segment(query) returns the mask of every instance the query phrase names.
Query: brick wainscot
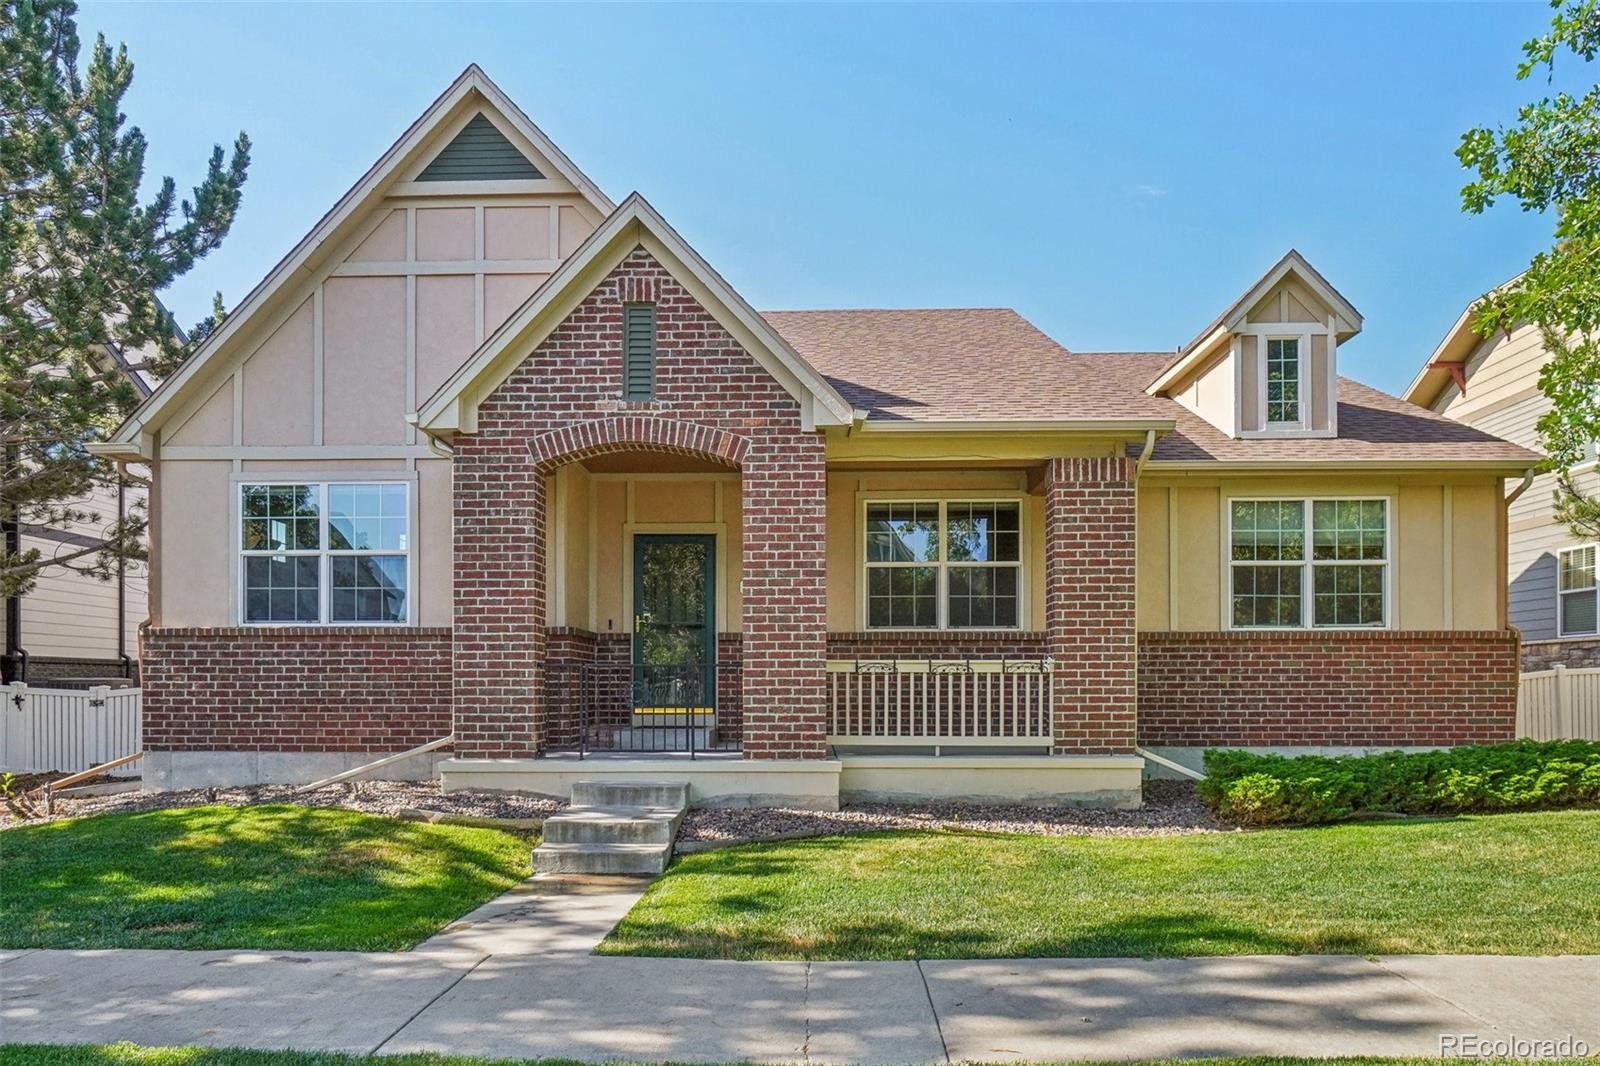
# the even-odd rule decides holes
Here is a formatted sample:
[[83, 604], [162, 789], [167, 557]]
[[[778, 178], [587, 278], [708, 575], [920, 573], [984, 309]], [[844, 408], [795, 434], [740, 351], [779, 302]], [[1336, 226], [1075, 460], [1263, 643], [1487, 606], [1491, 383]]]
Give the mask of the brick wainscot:
[[1139, 736], [1141, 744], [1159, 753], [1183, 752], [1185, 763], [1198, 763], [1198, 753], [1206, 747], [1283, 748], [1339, 751], [1427, 747], [1508, 741], [1515, 737], [1519, 643], [1515, 631], [1355, 631], [1142, 633], [1139, 642]]
[[[265, 780], [309, 780], [441, 738], [451, 732], [451, 629], [392, 626], [387, 627], [312, 627], [148, 628], [142, 635], [145, 760], [142, 767], [147, 783], [174, 788]], [[429, 777], [439, 757], [422, 757], [385, 769], [385, 777]]]

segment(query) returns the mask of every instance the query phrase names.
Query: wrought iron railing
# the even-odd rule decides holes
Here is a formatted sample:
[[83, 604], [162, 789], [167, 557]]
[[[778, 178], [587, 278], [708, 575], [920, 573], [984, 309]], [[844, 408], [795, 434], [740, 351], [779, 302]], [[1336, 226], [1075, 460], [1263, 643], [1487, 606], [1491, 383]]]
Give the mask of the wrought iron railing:
[[646, 666], [604, 661], [566, 661], [549, 665], [546, 684], [547, 722], [546, 745], [549, 749], [575, 751], [581, 758], [595, 752], [680, 753], [693, 757], [699, 753], [737, 751], [741, 743], [741, 724], [738, 706], [740, 663], [719, 661], [711, 671], [693, 665]]
[[827, 663], [829, 743], [1003, 746], [1047, 746], [1052, 739], [1054, 666], [1052, 659], [891, 659], [832, 660]]

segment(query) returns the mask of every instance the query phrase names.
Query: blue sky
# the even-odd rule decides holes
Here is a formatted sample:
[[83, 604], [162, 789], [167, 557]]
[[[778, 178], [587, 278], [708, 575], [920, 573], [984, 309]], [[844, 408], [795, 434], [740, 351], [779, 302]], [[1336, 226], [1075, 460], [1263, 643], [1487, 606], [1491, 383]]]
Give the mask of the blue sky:
[[758, 308], [1011, 305], [1075, 351], [1172, 349], [1188, 340], [1289, 246], [1303, 252], [1366, 315], [1365, 333], [1341, 351], [1341, 372], [1397, 392], [1469, 300], [1518, 271], [1549, 240], [1550, 222], [1506, 204], [1478, 218], [1461, 215], [1455, 145], [1470, 125], [1508, 120], [1545, 83], [1513, 81], [1520, 43], [1548, 24], [1545, 5], [1009, 6], [883, 6], [151, 5], [84, 3], [79, 33], [127, 43], [137, 71], [126, 109], [151, 141], [150, 171], [192, 186], [210, 146], [245, 128], [255, 145], [242, 214], [226, 243], [168, 295], [183, 321], [206, 313], [213, 289], [236, 303], [468, 62], [477, 61], [612, 198], [638, 189]]

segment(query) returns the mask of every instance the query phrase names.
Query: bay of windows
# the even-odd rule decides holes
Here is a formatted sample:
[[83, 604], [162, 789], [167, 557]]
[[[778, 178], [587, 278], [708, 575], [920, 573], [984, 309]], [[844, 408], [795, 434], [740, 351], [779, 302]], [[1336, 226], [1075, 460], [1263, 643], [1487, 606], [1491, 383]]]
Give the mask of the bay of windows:
[[348, 483], [249, 483], [240, 487], [241, 617], [245, 623], [300, 624], [396, 624], [408, 621], [409, 486], [402, 482]]
[[1561, 635], [1593, 635], [1600, 631], [1597, 621], [1597, 547], [1592, 545], [1560, 551], [1558, 558], [1558, 606]]
[[1021, 505], [1016, 502], [936, 501], [870, 503], [866, 506], [865, 539], [866, 625], [870, 628], [1015, 628], [1020, 625], [1021, 569]]
[[1230, 501], [1230, 619], [1234, 628], [1289, 627], [1381, 627], [1387, 623], [1388, 519], [1386, 499], [1329, 500], [1283, 499]]

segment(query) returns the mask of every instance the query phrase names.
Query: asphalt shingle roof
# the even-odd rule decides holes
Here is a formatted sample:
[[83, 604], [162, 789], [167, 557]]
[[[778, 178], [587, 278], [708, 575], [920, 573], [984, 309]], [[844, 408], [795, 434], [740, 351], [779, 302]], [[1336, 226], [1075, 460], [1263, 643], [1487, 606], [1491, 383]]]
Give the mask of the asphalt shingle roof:
[[1177, 427], [1157, 442], [1154, 461], [1226, 461], [1425, 462], [1441, 460], [1536, 461], [1534, 453], [1348, 378], [1340, 378], [1338, 438], [1234, 440], [1171, 398], [1148, 396], [1144, 390], [1173, 358], [1170, 352], [1070, 353], [1014, 311], [1002, 308], [764, 312], [769, 324], [857, 409], [866, 410], [870, 421], [1017, 421], [1063, 419], [1172, 419]]

